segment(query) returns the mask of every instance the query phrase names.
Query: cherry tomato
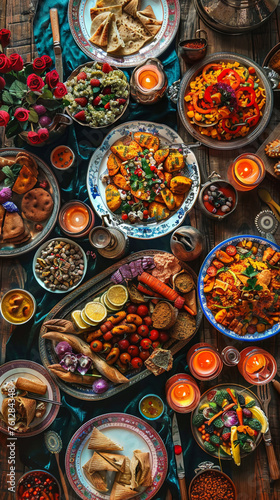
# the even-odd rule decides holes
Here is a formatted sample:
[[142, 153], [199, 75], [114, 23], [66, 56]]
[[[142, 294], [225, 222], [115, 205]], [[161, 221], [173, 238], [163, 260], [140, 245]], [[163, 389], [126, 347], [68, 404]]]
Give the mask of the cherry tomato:
[[127, 353], [122, 353], [119, 358], [121, 362], [122, 363], [127, 366], [128, 365], [130, 364], [131, 359], [131, 355]]
[[127, 351], [131, 356], [133, 358], [139, 356], [139, 348], [135, 345], [130, 345], [127, 350]]
[[152, 345], [153, 349], [156, 349], [160, 347], [161, 343], [158, 341], [154, 341], [153, 343], [152, 341]]
[[138, 306], [137, 310], [137, 314], [142, 317], [144, 317], [148, 315], [149, 313], [148, 307], [145, 305], [142, 305]]
[[99, 352], [103, 350], [103, 343], [99, 340], [95, 340], [91, 342], [90, 347], [93, 352]]
[[227, 245], [226, 252], [229, 256], [233, 256], [232, 257], [236, 255], [237, 251], [235, 246], [233, 245], [229, 245], [228, 247]]
[[105, 354], [109, 353], [112, 348], [112, 344], [108, 342], [105, 342], [103, 345], [103, 351], [101, 351]]
[[148, 326], [148, 327], [152, 325], [152, 320], [150, 316], [147, 316], [143, 318], [144, 323]]
[[113, 337], [112, 333], [111, 332], [110, 330], [109, 332], [108, 332], [103, 335], [103, 339], [106, 341], [110, 341]]
[[131, 366], [136, 369], [140, 369], [143, 365], [143, 363], [142, 359], [138, 357], [134, 357], [131, 361]]
[[158, 330], [154, 329], [150, 331], [148, 336], [151, 341], [155, 341], [159, 338], [159, 334]]
[[140, 344], [142, 348], [142, 349], [147, 350], [152, 346], [152, 341], [150, 339], [146, 338], [145, 338], [141, 340]]
[[161, 344], [163, 344], [169, 340], [169, 334], [167, 334], [167, 333], [163, 331], [159, 333], [159, 340]]
[[149, 330], [147, 325], [142, 325], [144, 324], [140, 325], [137, 329], [138, 334], [142, 336], [143, 337], [147, 337], [149, 333]]
[[128, 219], [128, 215], [125, 213], [123, 213], [122, 216], [122, 220], [124, 220], [124, 221]]
[[149, 350], [145, 350], [141, 351], [139, 355], [142, 360], [144, 361], [150, 357], [150, 353]]
[[123, 352], [127, 350], [130, 344], [128, 340], [126, 339], [121, 339], [118, 343], [118, 345], [121, 351]]
[[136, 314], [137, 310], [137, 306], [133, 304], [130, 304], [127, 308], [128, 315], [129, 314]]
[[134, 333], [132, 334], [131, 334], [129, 339], [132, 344], [138, 344], [140, 342], [141, 338], [139, 334], [135, 333]]
[[208, 267], [207, 271], [206, 271], [208, 275], [212, 277], [216, 275], [217, 273], [217, 268], [213, 266], [209, 266], [211, 267]]

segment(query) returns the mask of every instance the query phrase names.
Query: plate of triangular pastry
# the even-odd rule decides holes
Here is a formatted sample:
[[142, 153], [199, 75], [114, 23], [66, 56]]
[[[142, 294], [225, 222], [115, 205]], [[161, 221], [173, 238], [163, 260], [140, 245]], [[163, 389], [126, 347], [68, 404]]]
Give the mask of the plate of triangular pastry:
[[80, 48], [92, 59], [103, 61], [122, 67], [132, 67], [142, 62], [143, 58], [158, 57], [169, 45], [176, 34], [180, 19], [180, 9], [179, 0], [70, 0], [68, 10], [68, 17], [71, 30], [74, 39]]
[[84, 500], [128, 500], [132, 498], [136, 500], [148, 500], [152, 498], [163, 484], [167, 471], [167, 453], [163, 442], [155, 430], [147, 423], [135, 416], [122, 413], [112, 413], [95, 417], [79, 428], [69, 443], [65, 459], [65, 466], [69, 482], [76, 493]]

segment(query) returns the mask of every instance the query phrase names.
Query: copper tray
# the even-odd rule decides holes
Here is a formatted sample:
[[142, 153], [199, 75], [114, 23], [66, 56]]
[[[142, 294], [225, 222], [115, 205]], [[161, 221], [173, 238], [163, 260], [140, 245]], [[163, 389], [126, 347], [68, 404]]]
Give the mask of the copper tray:
[[[152, 256], [159, 253], [169, 253], [156, 250], [150, 250], [137, 252], [123, 259], [117, 263], [111, 266], [73, 291], [60, 301], [50, 312], [45, 319], [45, 321], [55, 318], [71, 319], [71, 312], [76, 309], [82, 309], [86, 303], [96, 295], [102, 293], [111, 284], [110, 277], [121, 265], [138, 259], [148, 255]], [[128, 383], [119, 385], [110, 384], [108, 391], [102, 394], [94, 394], [90, 386], [86, 386], [75, 384], [68, 384], [54, 376], [57, 383], [62, 390], [68, 394], [78, 399], [94, 401], [111, 397], [150, 375], [151, 373], [147, 368], [141, 371], [133, 370], [126, 377], [130, 379]], [[42, 325], [39, 338], [39, 350], [42, 362], [45, 367], [49, 365], [57, 362], [57, 356], [54, 351], [55, 342], [50, 340], [43, 339], [42, 334], [46, 333], [46, 328]], [[196, 331], [192, 336], [185, 340], [170, 339], [164, 347], [170, 349], [173, 355], [182, 349], [191, 339], [195, 334], [199, 327], [203, 316], [202, 310], [197, 299], [198, 311], [196, 318]], [[187, 264], [180, 262], [181, 266], [191, 274], [196, 285], [197, 282], [197, 275]]]

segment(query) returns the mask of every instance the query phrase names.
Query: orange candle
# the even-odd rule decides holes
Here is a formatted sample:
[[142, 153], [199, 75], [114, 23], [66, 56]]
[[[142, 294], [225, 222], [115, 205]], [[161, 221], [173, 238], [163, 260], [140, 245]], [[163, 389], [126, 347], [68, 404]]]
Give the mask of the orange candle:
[[256, 182], [259, 176], [259, 168], [257, 162], [254, 161], [249, 158], [244, 158], [239, 160], [238, 160], [235, 165], [235, 173], [238, 180], [245, 184], [251, 184]]
[[176, 405], [181, 406], [188, 406], [192, 404], [194, 400], [195, 396], [194, 390], [192, 386], [190, 384], [184, 383], [180, 383], [177, 385], [175, 385], [171, 391], [171, 396], [170, 394], [171, 399]]
[[89, 222], [89, 214], [85, 206], [80, 204], [74, 204], [66, 209], [64, 215], [63, 220], [66, 230], [70, 232], [77, 233], [81, 232], [85, 229]]
[[146, 66], [142, 66], [138, 71], [137, 69], [135, 76], [136, 80], [143, 91], [149, 91], [154, 90], [161, 87], [163, 78], [161, 73], [156, 66], [157, 65], [144, 65]]
[[241, 358], [238, 364], [238, 368], [241, 374], [249, 383], [258, 385], [267, 383], [274, 378], [277, 369], [277, 365], [275, 360], [271, 354], [263, 349], [258, 347], [249, 347], [242, 350], [240, 354]]
[[205, 377], [210, 376], [217, 370], [218, 362], [217, 356], [213, 351], [207, 350], [205, 349], [198, 352], [194, 357], [192, 361], [193, 371], [197, 373], [199, 375]]
[[228, 177], [230, 181], [237, 190], [242, 191], [247, 191], [253, 189], [260, 184], [260, 182], [264, 179], [265, 173], [265, 168], [264, 164], [260, 158], [256, 155], [252, 153], [247, 154], [243, 154], [236, 158], [230, 166], [228, 170]]

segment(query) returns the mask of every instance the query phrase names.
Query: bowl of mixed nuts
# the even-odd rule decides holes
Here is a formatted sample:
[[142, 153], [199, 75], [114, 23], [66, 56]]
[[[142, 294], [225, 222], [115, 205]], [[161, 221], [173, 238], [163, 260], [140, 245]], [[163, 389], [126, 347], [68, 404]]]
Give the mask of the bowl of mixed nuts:
[[87, 267], [87, 259], [84, 250], [75, 242], [66, 238], [57, 238], [46, 242], [36, 251], [33, 261], [33, 272], [37, 281], [44, 289], [53, 293], [65, 293], [70, 291], [80, 285], [86, 273]]

